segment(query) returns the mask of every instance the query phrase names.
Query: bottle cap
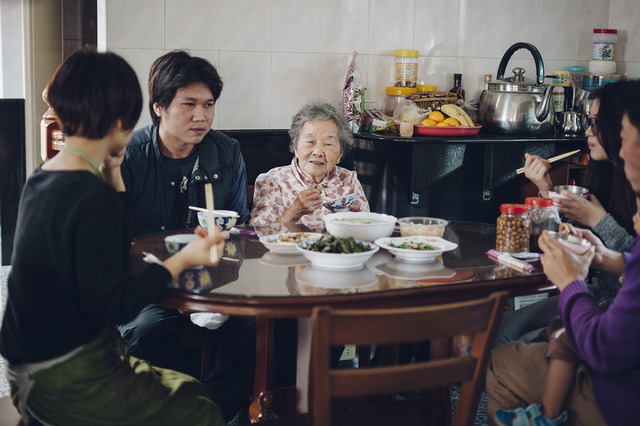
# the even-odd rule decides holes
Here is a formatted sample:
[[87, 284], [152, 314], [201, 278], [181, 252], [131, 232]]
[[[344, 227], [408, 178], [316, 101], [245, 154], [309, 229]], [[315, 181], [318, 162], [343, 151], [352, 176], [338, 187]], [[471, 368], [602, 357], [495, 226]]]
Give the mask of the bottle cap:
[[418, 90], [417, 88], [407, 87], [402, 87], [388, 86], [385, 91], [386, 95], [399, 96], [408, 96], [412, 94], [417, 92]]
[[617, 34], [617, 29], [595, 29], [594, 28], [593, 33], [608, 34]]
[[500, 206], [500, 210], [502, 213], [511, 214], [521, 214], [528, 213], [529, 211], [529, 207], [525, 205], [521, 204], [503, 204]]
[[528, 197], [524, 199], [527, 206], [534, 207], [549, 207], [553, 205], [553, 200], [549, 198], [535, 197]]
[[419, 51], [417, 50], [413, 50], [399, 49], [395, 51], [395, 56], [406, 57], [418, 57], [419, 55]]
[[438, 88], [434, 85], [417, 84], [417, 90], [420, 91], [428, 92], [429, 91], [436, 91], [437, 89]]

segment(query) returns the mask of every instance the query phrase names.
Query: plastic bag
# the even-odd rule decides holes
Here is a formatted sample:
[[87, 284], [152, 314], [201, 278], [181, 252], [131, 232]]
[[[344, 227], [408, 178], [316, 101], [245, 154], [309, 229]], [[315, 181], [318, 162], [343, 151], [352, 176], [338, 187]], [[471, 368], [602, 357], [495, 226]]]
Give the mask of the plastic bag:
[[410, 122], [415, 125], [419, 125], [428, 115], [429, 110], [423, 109], [417, 106], [412, 100], [408, 99], [402, 99], [398, 104], [394, 110], [393, 117], [396, 123], [406, 122]]
[[343, 108], [344, 116], [347, 121], [352, 132], [358, 132], [362, 126], [364, 110], [364, 90], [359, 71], [356, 65], [356, 58], [358, 53], [354, 51], [349, 67], [348, 66], [343, 93]]

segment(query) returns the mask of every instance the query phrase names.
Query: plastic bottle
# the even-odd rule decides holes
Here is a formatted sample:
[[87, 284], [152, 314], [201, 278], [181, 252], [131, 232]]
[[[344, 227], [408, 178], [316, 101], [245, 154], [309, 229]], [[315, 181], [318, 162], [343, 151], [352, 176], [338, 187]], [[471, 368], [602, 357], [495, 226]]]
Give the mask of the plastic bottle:
[[395, 62], [396, 76], [395, 87], [408, 87], [415, 88], [417, 84], [418, 68], [418, 62], [419, 50], [410, 50], [400, 49], [395, 51]]
[[615, 51], [618, 40], [617, 29], [593, 29], [593, 50], [592, 59], [589, 64], [589, 73], [599, 75], [608, 74], [615, 74], [617, 67], [615, 60]]
[[460, 99], [464, 100], [465, 96], [465, 92], [462, 86], [462, 74], [458, 73], [454, 74], [454, 85], [449, 91], [450, 93], [454, 93], [457, 95], [458, 99]]
[[529, 252], [540, 252], [538, 244], [538, 239], [543, 230], [558, 231], [560, 223], [561, 222], [557, 208], [554, 204], [552, 199], [548, 198], [534, 197], [527, 197], [525, 200], [525, 205], [529, 206], [530, 226], [530, 241]]
[[502, 204], [500, 207], [501, 214], [497, 219], [496, 251], [511, 253], [528, 253], [530, 236], [530, 228], [529, 207], [522, 204]]
[[564, 87], [554, 84], [553, 89], [551, 94], [552, 96], [552, 101], [554, 109], [554, 112], [563, 112], [565, 105], [565, 94]]

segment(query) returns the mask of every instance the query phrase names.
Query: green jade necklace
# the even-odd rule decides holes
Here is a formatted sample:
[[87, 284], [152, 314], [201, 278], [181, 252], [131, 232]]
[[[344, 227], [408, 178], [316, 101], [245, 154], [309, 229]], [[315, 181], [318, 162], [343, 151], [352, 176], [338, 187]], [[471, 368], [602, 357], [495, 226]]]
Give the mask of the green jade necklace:
[[90, 166], [96, 176], [103, 180], [104, 178], [98, 167], [88, 155], [83, 151], [75, 147], [68, 145], [64, 145], [61, 150], [63, 151], [67, 151], [80, 157], [86, 161]]

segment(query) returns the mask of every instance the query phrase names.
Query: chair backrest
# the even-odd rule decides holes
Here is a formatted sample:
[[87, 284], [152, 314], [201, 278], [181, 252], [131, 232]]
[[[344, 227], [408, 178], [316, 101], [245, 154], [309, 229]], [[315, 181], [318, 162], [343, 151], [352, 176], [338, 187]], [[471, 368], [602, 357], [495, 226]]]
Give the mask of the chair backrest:
[[[371, 395], [442, 387], [454, 383], [462, 383], [454, 425], [472, 424], [480, 393], [483, 388], [487, 362], [504, 306], [505, 293], [497, 292], [485, 298], [462, 302], [422, 307], [333, 310], [327, 307], [315, 307], [313, 313], [313, 336], [312, 340], [310, 405], [314, 425], [331, 425], [331, 398]], [[437, 341], [441, 347], [443, 339], [449, 340], [455, 336], [473, 334], [471, 353], [467, 356], [443, 358], [410, 364], [354, 369], [331, 369], [330, 346], [349, 344], [362, 345], [391, 345], [406, 342]]]

